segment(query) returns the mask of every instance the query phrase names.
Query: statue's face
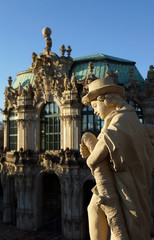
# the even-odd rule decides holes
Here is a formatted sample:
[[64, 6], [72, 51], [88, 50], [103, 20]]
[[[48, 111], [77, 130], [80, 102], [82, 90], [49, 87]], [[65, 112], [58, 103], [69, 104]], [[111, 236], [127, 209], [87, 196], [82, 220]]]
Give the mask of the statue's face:
[[94, 110], [94, 114], [98, 115], [103, 121], [109, 113], [114, 110], [113, 107], [107, 106], [106, 106], [103, 101], [95, 100], [96, 101], [92, 101], [91, 104], [91, 105]]

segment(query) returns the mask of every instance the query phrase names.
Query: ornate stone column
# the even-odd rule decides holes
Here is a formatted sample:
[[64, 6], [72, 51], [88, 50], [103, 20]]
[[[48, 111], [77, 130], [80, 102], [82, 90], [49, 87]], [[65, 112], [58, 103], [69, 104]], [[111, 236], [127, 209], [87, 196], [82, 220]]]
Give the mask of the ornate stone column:
[[144, 120], [144, 124], [154, 124], [154, 100], [152, 100], [148, 99], [150, 100], [145, 100], [142, 104], [143, 112]]
[[34, 107], [32, 105], [32, 101], [31, 97], [27, 95], [28, 96], [19, 96], [18, 99], [17, 104], [18, 118], [17, 123], [18, 121], [18, 149], [19, 151], [22, 147], [24, 151], [29, 149], [32, 150], [36, 150], [36, 115]]
[[65, 175], [61, 178], [61, 180], [62, 208], [62, 220], [63, 226], [62, 224], [63, 235], [68, 239], [72, 240], [77, 240], [82, 239], [83, 234], [82, 230], [83, 230], [81, 225], [82, 223], [82, 197], [80, 193], [81, 193], [81, 185], [79, 177], [79, 166], [75, 166], [71, 165], [73, 166], [66, 166], [64, 167], [65, 171]]
[[4, 127], [4, 149], [7, 148], [9, 148], [8, 144], [9, 145], [8, 137], [9, 135], [8, 131], [9, 133], [8, 128], [8, 121], [6, 118], [4, 121], [3, 119]]
[[80, 139], [81, 126], [80, 125], [80, 105], [78, 102], [78, 94], [77, 90], [68, 90], [63, 92], [63, 98], [64, 102], [61, 108], [61, 115], [62, 135], [62, 143], [61, 148], [66, 149], [67, 147], [71, 149], [79, 149]]
[[[74, 173], [72, 177], [73, 182], [73, 186], [72, 203], [72, 225], [73, 235], [73, 239], [82, 239], [82, 229], [81, 225], [82, 221], [81, 216], [82, 218], [81, 209], [81, 205], [83, 204], [81, 200], [81, 194], [80, 196], [81, 190], [81, 183], [79, 178], [79, 174]], [[78, 169], [74, 169], [72, 170], [76, 170]]]
[[63, 234], [66, 238], [71, 239], [72, 239], [72, 205], [72, 186], [71, 179], [70, 175], [66, 169], [67, 174], [61, 178], [61, 189], [62, 199], [61, 197], [62, 203], [62, 228]]
[[19, 175], [18, 175], [15, 180], [15, 186], [17, 198], [17, 226], [19, 229], [28, 230], [32, 230], [34, 227], [34, 223], [33, 210], [34, 212], [33, 205], [33, 178], [31, 174], [30, 174], [26, 176], [23, 174]]

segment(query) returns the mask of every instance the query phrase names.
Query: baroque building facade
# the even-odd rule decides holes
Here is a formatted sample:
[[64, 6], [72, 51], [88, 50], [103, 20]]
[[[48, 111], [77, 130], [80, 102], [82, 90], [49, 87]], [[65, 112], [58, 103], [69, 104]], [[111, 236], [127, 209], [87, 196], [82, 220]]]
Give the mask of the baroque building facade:
[[[60, 51], [61, 57], [51, 51], [52, 43], [51, 36], [51, 30], [44, 27], [43, 32], [46, 42], [45, 50], [40, 54], [32, 53], [32, 64], [29, 70], [17, 74], [17, 77], [12, 86], [12, 78], [8, 77], [8, 86], [5, 90], [5, 103], [3, 112], [4, 116], [4, 147], [1, 151], [0, 160], [0, 216], [4, 223], [8, 223], [16, 225], [20, 229], [29, 231], [47, 226], [54, 234], [58, 233], [67, 239], [85, 240], [89, 239], [87, 213], [87, 208], [91, 195], [91, 188], [95, 185], [94, 180], [86, 164], [85, 159], [81, 158], [79, 151], [80, 140], [83, 133], [87, 131], [91, 131], [97, 135], [104, 124], [98, 117], [94, 115], [91, 107], [85, 107], [81, 102], [81, 98], [87, 91], [87, 85], [95, 79], [105, 77], [112, 77], [115, 83], [124, 86], [126, 93], [126, 101], [135, 107], [137, 113], [139, 118], [145, 125], [151, 139], [153, 142], [154, 131], [151, 124], [154, 124], [154, 67], [151, 65], [145, 82], [135, 65], [135, 62], [100, 54], [92, 55], [85, 57], [71, 59], [71, 47], [62, 45]], [[154, 202], [154, 194], [151, 190], [152, 201]], [[151, 213], [154, 215], [154, 208]]]

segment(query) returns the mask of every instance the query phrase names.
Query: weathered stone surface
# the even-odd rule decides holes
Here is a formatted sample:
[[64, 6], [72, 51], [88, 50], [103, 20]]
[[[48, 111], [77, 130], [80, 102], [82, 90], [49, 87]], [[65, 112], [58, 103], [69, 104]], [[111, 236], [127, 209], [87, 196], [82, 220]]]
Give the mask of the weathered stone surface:
[[81, 155], [85, 158], [88, 157], [87, 164], [91, 171], [96, 181], [96, 185], [94, 189], [92, 198], [88, 208], [90, 236], [91, 240], [107, 240], [108, 230], [108, 224], [111, 230], [111, 239], [121, 240], [122, 239], [151, 239], [150, 232], [152, 225], [149, 190], [151, 186], [151, 176], [153, 165], [153, 149], [149, 138], [143, 126], [139, 121], [133, 108], [127, 104], [122, 98], [124, 94], [124, 89], [114, 84], [110, 75], [106, 75], [106, 78], [97, 80], [89, 84], [89, 92], [82, 99], [83, 103], [92, 106], [95, 114], [105, 121], [103, 129], [97, 138], [92, 133], [85, 133], [82, 137], [80, 148]]

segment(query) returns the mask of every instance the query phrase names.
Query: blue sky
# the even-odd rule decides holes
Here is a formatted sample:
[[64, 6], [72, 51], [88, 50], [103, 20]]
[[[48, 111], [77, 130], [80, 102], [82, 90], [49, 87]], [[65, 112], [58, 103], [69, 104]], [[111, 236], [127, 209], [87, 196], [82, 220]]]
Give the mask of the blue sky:
[[[71, 45], [72, 51], [72, 57], [84, 56], [97, 53], [102, 53], [117, 57], [135, 61], [137, 66], [144, 79], [146, 77], [149, 65], [154, 64], [154, 60], [153, 56], [154, 50], [154, 0], [131, 0], [127, 1], [121, 0], [79, 0], [77, 1], [69, 0], [0, 0], [0, 87], [0, 108], [4, 107], [4, 90], [7, 83], [8, 76], [12, 76], [14, 81], [16, 77], [16, 73], [28, 69], [31, 64], [31, 56], [32, 52], [40, 53], [44, 50], [45, 42], [42, 33], [43, 27], [50, 27], [52, 30], [52, 43], [53, 41], [52, 51], [60, 55], [59, 49], [62, 44]], [[3, 118], [0, 113], [0, 121]]]

